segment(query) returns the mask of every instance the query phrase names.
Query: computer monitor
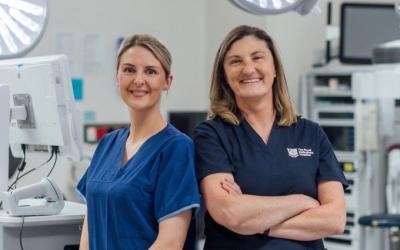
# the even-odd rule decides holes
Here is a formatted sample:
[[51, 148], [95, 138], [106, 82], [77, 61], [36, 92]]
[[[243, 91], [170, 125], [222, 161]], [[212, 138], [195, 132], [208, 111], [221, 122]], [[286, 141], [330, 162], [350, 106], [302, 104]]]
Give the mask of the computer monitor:
[[[78, 161], [82, 159], [82, 138], [80, 117], [75, 105], [72, 92], [72, 85], [69, 70], [67, 57], [63, 55], [55, 55], [53, 56], [24, 58], [0, 61], [0, 84], [4, 84], [0, 88], [0, 96], [6, 96], [8, 91], [9, 107], [9, 111], [1, 109], [0, 115], [0, 119], [9, 121], [9, 135], [3, 135], [4, 131], [0, 131], [1, 138], [10, 138], [6, 140], [8, 149], [8, 142], [12, 149], [19, 148], [14, 146], [20, 144], [47, 146], [59, 146], [61, 153], [68, 158], [74, 161]], [[10, 110], [13, 111], [18, 106], [24, 106], [27, 113], [25, 120], [14, 120], [12, 111], [10, 119]], [[3, 174], [8, 172], [8, 165], [0, 164], [1, 171], [0, 178], [7, 178], [0, 181], [2, 191], [4, 191], [4, 182], [8, 182], [8, 174]], [[3, 163], [7, 160], [0, 159]]]
[[400, 20], [395, 11], [394, 4], [377, 4], [355, 3], [343, 3], [341, 6], [340, 42], [339, 49], [339, 58], [341, 62], [348, 63], [358, 63], [367, 64], [372, 62], [372, 49], [378, 45], [386, 42], [400, 39], [400, 27], [399, 29]]
[[195, 127], [200, 123], [206, 120], [207, 118], [207, 111], [173, 111], [169, 112], [168, 117], [169, 122], [179, 130], [184, 133], [190, 137], [192, 138]]

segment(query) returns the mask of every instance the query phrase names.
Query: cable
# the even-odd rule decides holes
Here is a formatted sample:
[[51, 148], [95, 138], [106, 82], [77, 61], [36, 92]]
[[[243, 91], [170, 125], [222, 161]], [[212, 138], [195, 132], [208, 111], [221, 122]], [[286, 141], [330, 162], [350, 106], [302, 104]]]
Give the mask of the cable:
[[[49, 177], [53, 170], [56, 164], [57, 160], [57, 156], [59, 152], [59, 147], [57, 146], [52, 146], [51, 154], [48, 160], [41, 164], [37, 167], [33, 168], [27, 172], [20, 176], [19, 177], [20, 173], [24, 170], [26, 164], [25, 160], [25, 156], [26, 146], [25, 144], [21, 145], [23, 146], [24, 157], [22, 161], [21, 162], [21, 166], [18, 167], [18, 173], [16, 178], [13, 183], [9, 186], [7, 191], [9, 191], [15, 187], [15, 189], [17, 185], [16, 185], [18, 181], [27, 175], [43, 166], [52, 160], [52, 159], [55, 153], [55, 160], [51, 169], [47, 176], [48, 177]], [[2, 209], [3, 201], [0, 201], [0, 209]]]
[[24, 226], [24, 221], [25, 217], [24, 216], [20, 217], [22, 218], [22, 223], [19, 235], [19, 241], [21, 250], [23, 250], [22, 237], [23, 230]]
[[[26, 149], [27, 145], [25, 144], [21, 144], [21, 146], [23, 153], [23, 158], [20, 163], [17, 169], [18, 169], [17, 178], [16, 176], [16, 181], [15, 181], [8, 187], [7, 192], [11, 190], [13, 188], [14, 184], [16, 188], [17, 181], [20, 174], [24, 169], [26, 165]], [[2, 209], [3, 201], [0, 201], [0, 209]]]
[[27, 172], [20, 176], [15, 179], [13, 183], [9, 186], [8, 191], [10, 191], [13, 186], [17, 182], [25, 176], [34, 171], [45, 165], [51, 161], [54, 155], [54, 150], [52, 150], [49, 159], [44, 162], [37, 167], [33, 168]]
[[16, 181], [14, 181], [13, 185], [10, 186], [7, 191], [11, 190], [12, 189], [17, 187], [17, 180], [19, 179], [19, 175], [24, 171], [26, 164], [26, 147], [28, 147], [24, 144], [21, 145], [21, 146], [23, 153], [23, 158], [20, 163], [17, 169], [18, 169], [17, 178], [16, 176]]
[[55, 155], [55, 160], [52, 167], [49, 172], [47, 176], [48, 177], [49, 177], [54, 169], [55, 165], [56, 165], [59, 151], [59, 147], [57, 146], [52, 146], [52, 152], [54, 149]]

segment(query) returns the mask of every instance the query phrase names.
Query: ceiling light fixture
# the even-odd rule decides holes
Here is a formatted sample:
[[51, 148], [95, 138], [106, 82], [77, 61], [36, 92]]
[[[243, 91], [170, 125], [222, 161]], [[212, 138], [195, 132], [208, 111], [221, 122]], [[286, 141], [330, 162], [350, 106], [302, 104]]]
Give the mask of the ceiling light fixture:
[[289, 11], [295, 11], [302, 15], [308, 14], [316, 8], [318, 8], [318, 4], [319, 0], [230, 0], [232, 3], [241, 9], [253, 14], [262, 15], [280, 14]]
[[42, 36], [47, 22], [47, 10], [48, 0], [0, 0], [0, 59], [18, 57], [28, 53], [38, 43]]

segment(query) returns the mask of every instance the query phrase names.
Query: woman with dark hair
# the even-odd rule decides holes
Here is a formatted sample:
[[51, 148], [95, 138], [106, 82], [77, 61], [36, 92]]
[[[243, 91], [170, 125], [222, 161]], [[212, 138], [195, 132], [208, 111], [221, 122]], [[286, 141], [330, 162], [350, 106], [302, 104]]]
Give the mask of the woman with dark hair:
[[197, 176], [208, 212], [205, 219], [206, 249], [251, 249], [280, 250], [284, 249], [297, 250], [324, 249], [322, 238], [330, 235], [343, 233], [346, 217], [343, 186], [348, 186], [327, 136], [317, 124], [298, 116], [294, 108], [289, 95], [283, 67], [275, 46], [270, 36], [264, 31], [255, 27], [239, 26], [231, 31], [221, 44], [214, 63], [210, 94], [211, 104], [211, 119], [201, 124], [196, 128], [194, 137], [196, 156]]
[[117, 57], [117, 83], [119, 92], [129, 111], [130, 126], [107, 134], [100, 142], [92, 159], [90, 166], [80, 181], [77, 188], [86, 201], [87, 213], [82, 230], [80, 249], [105, 250], [147, 249], [154, 250], [179, 250], [183, 248], [192, 214], [192, 209], [199, 206], [199, 195], [195, 175], [193, 141], [164, 120], [161, 114], [160, 103], [162, 93], [170, 88], [172, 81], [171, 67], [172, 59], [166, 47], [154, 37], [147, 35], [135, 35], [127, 38], [122, 44]]

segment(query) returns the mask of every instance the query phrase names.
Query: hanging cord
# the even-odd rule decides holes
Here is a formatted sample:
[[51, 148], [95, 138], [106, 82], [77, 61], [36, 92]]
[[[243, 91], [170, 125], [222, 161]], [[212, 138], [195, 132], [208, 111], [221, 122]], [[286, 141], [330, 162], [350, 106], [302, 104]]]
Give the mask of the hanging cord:
[[[17, 169], [18, 169], [17, 179], [18, 179], [21, 172], [23, 172], [24, 169], [26, 165], [26, 144], [22, 144], [21, 146], [23, 153], [23, 158], [20, 163]], [[7, 192], [11, 190], [15, 184], [15, 188], [17, 183], [15, 180], [9, 187], [8, 186]], [[3, 201], [0, 201], [0, 209], [2, 209]]]
[[37, 167], [31, 169], [27, 172], [17, 178], [16, 179], [10, 186], [8, 190], [9, 191], [10, 191], [12, 186], [21, 179], [32, 172], [40, 168], [48, 163], [53, 159], [54, 155], [54, 150], [52, 150], [51, 154], [48, 160], [47, 160], [41, 164]]
[[59, 147], [57, 146], [52, 146], [52, 153], [54, 150], [55, 156], [55, 160], [52, 167], [47, 175], [47, 177], [49, 177], [54, 169], [57, 162], [57, 160], [59, 152]]
[[[7, 191], [9, 191], [13, 189], [14, 186], [15, 188], [18, 181], [32, 172], [40, 168], [48, 163], [53, 159], [56, 149], [56, 147], [58, 151], [58, 147], [54, 146], [55, 147], [52, 147], [51, 155], [50, 155], [49, 159], [44, 162], [37, 167], [31, 169], [25, 173], [20, 176], [19, 175], [21, 171], [18, 172], [17, 177], [8, 188]], [[21, 164], [21, 169], [25, 167], [26, 166], [22, 166], [26, 164], [26, 162], [24, 162], [24, 160], [22, 160], [20, 166]], [[2, 201], [0, 201], [0, 209], [2, 209]], [[17, 168], [20, 169], [20, 167]], [[25, 157], [23, 158], [25, 159]]]
[[24, 216], [20, 217], [22, 218], [22, 224], [20, 230], [19, 237], [19, 241], [21, 250], [23, 250], [22, 237], [23, 230], [24, 226], [25, 218]]
[[[17, 180], [19, 179], [19, 175], [24, 171], [26, 164], [26, 147], [28, 147], [24, 144], [21, 145], [21, 146], [23, 153], [23, 158], [20, 163], [17, 169], [18, 171], [16, 179]], [[10, 189], [15, 189], [17, 186], [17, 181], [14, 181], [12, 185], [9, 186], [7, 191], [12, 190]]]

